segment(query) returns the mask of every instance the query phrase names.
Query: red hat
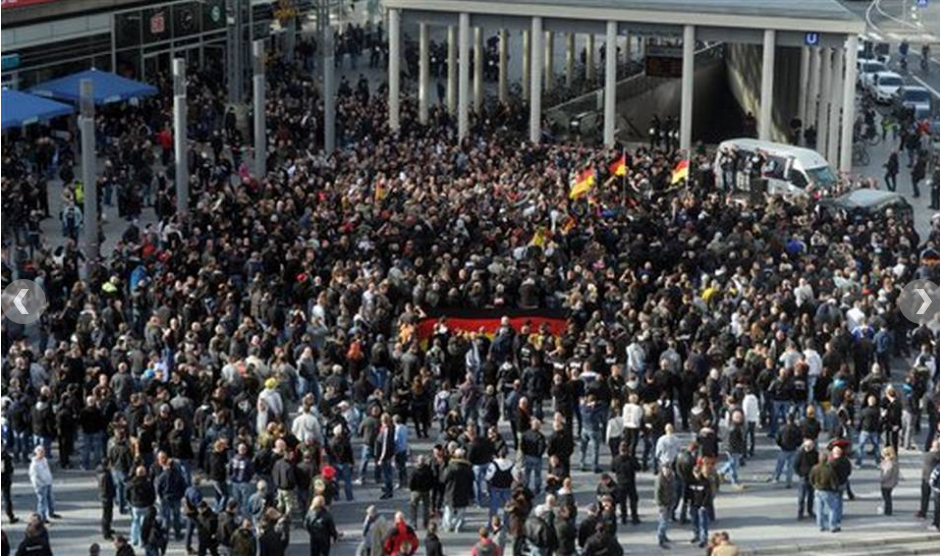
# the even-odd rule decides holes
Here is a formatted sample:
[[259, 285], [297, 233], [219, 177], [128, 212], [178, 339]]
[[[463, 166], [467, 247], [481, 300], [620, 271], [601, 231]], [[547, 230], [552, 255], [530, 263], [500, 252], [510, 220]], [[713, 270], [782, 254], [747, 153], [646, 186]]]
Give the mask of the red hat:
[[332, 480], [336, 475], [336, 471], [334, 467], [328, 465], [324, 466], [321, 473], [323, 477], [328, 480]]

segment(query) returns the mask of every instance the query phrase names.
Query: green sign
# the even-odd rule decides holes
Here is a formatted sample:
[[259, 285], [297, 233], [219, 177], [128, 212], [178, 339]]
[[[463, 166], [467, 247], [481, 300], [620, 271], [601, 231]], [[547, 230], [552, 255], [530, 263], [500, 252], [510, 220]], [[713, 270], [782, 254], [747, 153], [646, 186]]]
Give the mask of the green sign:
[[19, 54], [13, 54], [11, 55], [5, 55], [0, 58], [0, 71], [11, 71], [16, 69], [20, 66], [21, 60]]

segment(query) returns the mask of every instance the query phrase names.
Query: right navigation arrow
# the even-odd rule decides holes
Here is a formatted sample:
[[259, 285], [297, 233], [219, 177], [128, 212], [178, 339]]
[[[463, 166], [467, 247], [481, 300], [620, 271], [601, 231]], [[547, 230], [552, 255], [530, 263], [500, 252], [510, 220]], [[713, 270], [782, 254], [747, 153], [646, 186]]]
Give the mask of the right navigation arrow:
[[919, 316], [920, 315], [924, 314], [932, 302], [926, 290], [918, 288], [914, 290], [917, 292], [923, 300], [923, 303], [920, 307], [916, 312]]

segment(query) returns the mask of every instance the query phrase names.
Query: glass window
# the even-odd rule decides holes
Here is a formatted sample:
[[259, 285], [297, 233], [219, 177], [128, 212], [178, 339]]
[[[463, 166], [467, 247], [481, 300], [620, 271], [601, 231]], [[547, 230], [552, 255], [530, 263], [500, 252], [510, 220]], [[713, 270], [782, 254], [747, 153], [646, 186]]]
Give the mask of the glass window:
[[225, 7], [224, 0], [208, 0], [203, 3], [203, 30], [207, 32], [224, 28], [227, 26], [227, 15]]
[[121, 48], [133, 46], [137, 46], [141, 44], [141, 12], [136, 11], [117, 14], [115, 17], [115, 38], [117, 48]]
[[174, 24], [174, 37], [184, 37], [196, 34], [200, 32], [202, 19], [198, 3], [186, 3], [173, 6]]
[[168, 40], [171, 38], [172, 21], [169, 6], [154, 8], [143, 11], [143, 35], [146, 43], [150, 43]]

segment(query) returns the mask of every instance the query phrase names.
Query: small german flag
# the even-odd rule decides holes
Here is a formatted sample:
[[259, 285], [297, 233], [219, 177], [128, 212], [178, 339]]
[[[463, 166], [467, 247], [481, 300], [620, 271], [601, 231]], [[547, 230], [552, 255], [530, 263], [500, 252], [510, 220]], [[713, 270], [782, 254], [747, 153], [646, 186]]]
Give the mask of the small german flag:
[[563, 235], [567, 235], [571, 230], [575, 228], [577, 221], [575, 217], [569, 214], [562, 224], [560, 228]]
[[627, 171], [626, 158], [625, 154], [623, 154], [609, 166], [609, 168], [611, 175], [621, 177], [626, 175]]
[[595, 173], [593, 168], [586, 168], [576, 175], [569, 194], [569, 199], [576, 200], [582, 197], [592, 189], [596, 180]]
[[674, 168], [672, 173], [671, 184], [675, 185], [683, 180], [688, 178], [689, 172], [689, 163], [688, 159], [683, 159]]

